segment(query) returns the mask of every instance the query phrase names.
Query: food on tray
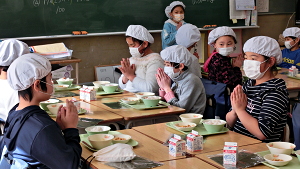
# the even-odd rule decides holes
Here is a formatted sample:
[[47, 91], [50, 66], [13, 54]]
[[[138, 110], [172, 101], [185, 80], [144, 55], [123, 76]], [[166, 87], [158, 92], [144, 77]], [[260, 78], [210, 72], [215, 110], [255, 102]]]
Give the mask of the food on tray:
[[155, 100], [160, 99], [158, 97], [154, 96], [147, 96], [149, 97], [144, 97], [144, 99], [153, 100]]
[[272, 159], [272, 161], [283, 161], [285, 160], [279, 159]]
[[112, 140], [126, 140], [126, 138], [123, 138], [117, 137]]
[[217, 120], [208, 120], [202, 123], [213, 125], [220, 125], [225, 124], [223, 121], [219, 120], [215, 119]]
[[190, 127], [194, 127], [194, 125], [182, 125], [176, 124], [177, 127], [185, 127], [183, 128]]

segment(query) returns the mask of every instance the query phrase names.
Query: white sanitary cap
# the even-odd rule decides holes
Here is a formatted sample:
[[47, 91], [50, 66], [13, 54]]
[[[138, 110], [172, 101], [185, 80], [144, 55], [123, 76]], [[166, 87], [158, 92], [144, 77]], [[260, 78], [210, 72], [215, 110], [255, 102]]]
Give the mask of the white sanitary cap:
[[171, 19], [172, 18], [170, 14], [171, 12], [174, 7], [179, 5], [183, 7], [184, 10], [185, 8], [185, 4], [184, 6], [183, 2], [179, 1], [173, 1], [170, 5], [165, 8], [165, 13], [167, 17]]
[[280, 64], [282, 61], [282, 53], [280, 49], [280, 47], [278, 43], [275, 39], [265, 36], [256, 36], [252, 38], [251, 38], [244, 43], [243, 49], [244, 53], [247, 52], [251, 52], [259, 54], [264, 56], [271, 57], [275, 57], [276, 59], [276, 64]]
[[300, 38], [300, 28], [296, 27], [290, 27], [292, 28], [288, 28], [284, 30], [283, 35], [285, 37], [292, 36], [293, 37]]
[[162, 59], [169, 62], [182, 63], [186, 66], [191, 65], [192, 59], [189, 52], [186, 47], [179, 45], [175, 45], [168, 47], [161, 51], [160, 56], [161, 54]]
[[179, 45], [185, 46], [187, 48], [191, 46], [195, 43], [199, 41], [201, 37], [200, 31], [199, 30], [195, 25], [189, 24], [184, 24], [177, 30], [176, 37], [176, 43]]
[[20, 56], [25, 54], [30, 53], [29, 48], [27, 44], [21, 41], [14, 39], [9, 39], [2, 41], [0, 44], [0, 66], [10, 66], [14, 60], [18, 58]]
[[146, 28], [140, 25], [131, 25], [127, 28], [126, 35], [127, 36], [129, 36], [137, 39], [143, 41], [147, 41], [152, 44], [154, 43], [154, 39], [153, 37]]
[[51, 65], [49, 61], [46, 57], [39, 55], [35, 53], [30, 53], [21, 56], [14, 61], [10, 66], [8, 70], [8, 78], [7, 78], [10, 85], [14, 90], [20, 91], [24, 90], [28, 88], [33, 84], [35, 80], [41, 79], [48, 75], [51, 71]]
[[229, 27], [225, 26], [221, 26], [223, 27], [218, 27], [214, 29], [209, 33], [208, 40], [208, 44], [212, 46], [213, 46], [214, 42], [220, 37], [228, 35], [233, 36], [235, 39], [236, 41], [236, 35], [234, 31]]

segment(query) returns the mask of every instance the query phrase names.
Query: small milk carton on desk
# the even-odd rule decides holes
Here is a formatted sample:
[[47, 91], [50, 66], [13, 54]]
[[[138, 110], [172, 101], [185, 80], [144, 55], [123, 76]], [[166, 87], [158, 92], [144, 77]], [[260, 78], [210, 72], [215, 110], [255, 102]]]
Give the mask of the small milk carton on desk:
[[85, 94], [86, 86], [83, 86], [83, 87], [79, 89], [80, 93], [80, 98], [81, 100], [85, 100]]
[[84, 91], [86, 91], [86, 96], [85, 100], [89, 102], [90, 101], [92, 101], [97, 100], [96, 95], [96, 90], [92, 87], [88, 87], [88, 89]]
[[203, 136], [199, 135], [197, 131], [192, 130], [192, 132], [191, 133], [187, 135], [187, 149], [193, 152], [195, 152], [203, 150]]
[[183, 156], [186, 151], [186, 141], [181, 139], [182, 138], [178, 135], [174, 134], [174, 138], [173, 136], [169, 141], [169, 153], [170, 155], [175, 157], [182, 156]]
[[238, 158], [238, 147], [236, 142], [225, 142], [224, 148], [223, 151], [223, 165], [227, 165], [234, 166], [237, 164]]

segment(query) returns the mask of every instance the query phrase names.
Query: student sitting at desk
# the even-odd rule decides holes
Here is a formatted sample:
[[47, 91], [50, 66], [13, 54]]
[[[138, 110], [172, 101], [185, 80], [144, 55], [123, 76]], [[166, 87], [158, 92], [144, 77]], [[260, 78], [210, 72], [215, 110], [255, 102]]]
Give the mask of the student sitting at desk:
[[10, 66], [8, 70], [8, 83], [13, 89], [18, 91], [20, 102], [13, 107], [9, 113], [4, 129], [4, 148], [0, 163], [0, 168], [10, 168], [11, 165], [17, 168], [16, 165], [23, 164], [22, 167], [35, 168], [72, 169], [78, 168], [80, 161], [82, 149], [79, 143], [80, 141], [78, 129], [76, 129], [78, 121], [78, 111], [71, 101], [66, 100], [66, 107], [60, 107], [56, 118], [56, 122], [43, 110], [39, 106], [40, 102], [48, 100], [54, 91], [53, 87], [51, 69], [51, 65], [48, 59], [42, 56], [32, 53], [19, 56]]
[[132, 57], [128, 58], [123, 58], [121, 62], [121, 67], [118, 67], [122, 73], [121, 77], [119, 79], [119, 85], [121, 88], [130, 92], [151, 92], [158, 93], [159, 88], [155, 76], [156, 70], [163, 67], [163, 61], [159, 54], [152, 51], [150, 47], [154, 42], [153, 38], [146, 28], [140, 25], [130, 25], [126, 32], [126, 41], [129, 47], [129, 50]]
[[[176, 36], [176, 43], [179, 45], [186, 47], [189, 51], [196, 47], [197, 42], [200, 40], [201, 36], [201, 35], [197, 27], [191, 24], [185, 24], [178, 29]], [[198, 60], [199, 58], [198, 54], [194, 49], [194, 55], [190, 53], [189, 52], [190, 59], [191, 57], [191, 62], [185, 62], [188, 64], [185, 66], [188, 66], [191, 73], [193, 73], [200, 78], [202, 78], [200, 65]]]
[[276, 65], [282, 62], [282, 56], [278, 42], [274, 39], [264, 36], [258, 36], [250, 39], [245, 43], [243, 49], [245, 53], [245, 59], [243, 68], [245, 72], [245, 74], [249, 79], [243, 86], [237, 85], [231, 95], [232, 110], [226, 115], [226, 119], [229, 126], [233, 128], [234, 131], [247, 136], [258, 139], [264, 142], [268, 142], [281, 141], [283, 132], [287, 119], [287, 112], [289, 104], [288, 92], [284, 80], [282, 79], [275, 78], [275, 74], [277, 73]]
[[169, 19], [166, 21], [165, 21], [161, 35], [162, 41], [162, 49], [164, 49], [167, 47], [174, 45], [176, 45], [176, 41], [175, 36], [177, 32], [177, 31], [185, 22], [182, 20], [184, 19], [185, 5], [180, 1], [173, 1], [170, 5], [165, 8], [165, 13], [166, 15]]
[[283, 32], [283, 36], [285, 39], [285, 46], [286, 48], [282, 50], [282, 55], [283, 59], [282, 63], [277, 66], [279, 66], [285, 68], [291, 68], [292, 66], [296, 66], [299, 70], [300, 68], [300, 52], [299, 48], [300, 34], [300, 28], [296, 27], [290, 27], [292, 28], [288, 28]]
[[[205, 109], [206, 103], [206, 96], [204, 87], [200, 78], [190, 72], [189, 67], [186, 66], [191, 59], [189, 55], [189, 51], [184, 47], [179, 45], [175, 45], [165, 49], [161, 51], [161, 55], [164, 61], [165, 61], [165, 65], [164, 70], [160, 68], [157, 71], [156, 78], [160, 88], [160, 96], [166, 100], [166, 101], [172, 105], [183, 108], [187, 111], [186, 112], [203, 114]], [[171, 87], [171, 79], [173, 83]]]
[[211, 55], [204, 64], [203, 68], [205, 72], [208, 72], [208, 79], [213, 81], [222, 83], [227, 84], [232, 91], [234, 87], [239, 84], [242, 84], [242, 73], [240, 69], [242, 65], [243, 61], [242, 54], [233, 60], [231, 59], [230, 55], [235, 49], [235, 44], [237, 43], [236, 39], [236, 35], [232, 29], [228, 27], [224, 26], [223, 27], [219, 27], [211, 31], [208, 38], [208, 44], [215, 48], [214, 52]]

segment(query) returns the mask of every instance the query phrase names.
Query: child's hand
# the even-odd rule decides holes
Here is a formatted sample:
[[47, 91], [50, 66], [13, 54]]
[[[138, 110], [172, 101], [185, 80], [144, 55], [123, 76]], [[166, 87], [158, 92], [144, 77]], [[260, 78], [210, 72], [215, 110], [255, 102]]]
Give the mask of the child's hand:
[[233, 111], [238, 114], [238, 112], [242, 110], [246, 110], [247, 102], [247, 97], [245, 93], [243, 92], [242, 87], [241, 85], [237, 85], [234, 89], [230, 97]]
[[78, 120], [78, 112], [76, 107], [72, 102], [67, 99], [66, 102], [66, 107], [60, 107], [57, 117], [56, 121], [62, 130], [69, 128], [77, 128]]
[[232, 65], [234, 66], [232, 67], [239, 67], [240, 68], [243, 64], [244, 59], [242, 54], [238, 55], [238, 57], [233, 59]]
[[171, 88], [171, 81], [170, 77], [166, 74], [162, 68], [158, 68], [157, 71], [156, 77], [158, 84], [162, 90], [163, 89], [166, 92], [172, 91]]
[[[122, 58], [121, 65], [121, 67], [119, 67], [120, 70], [124, 76], [128, 79], [132, 81], [135, 77], [135, 71], [136, 69], [134, 64], [130, 65], [130, 63], [129, 58]], [[124, 78], [123, 80], [125, 80]]]
[[182, 22], [179, 22], [176, 27], [176, 31], [177, 30], [182, 26]]

